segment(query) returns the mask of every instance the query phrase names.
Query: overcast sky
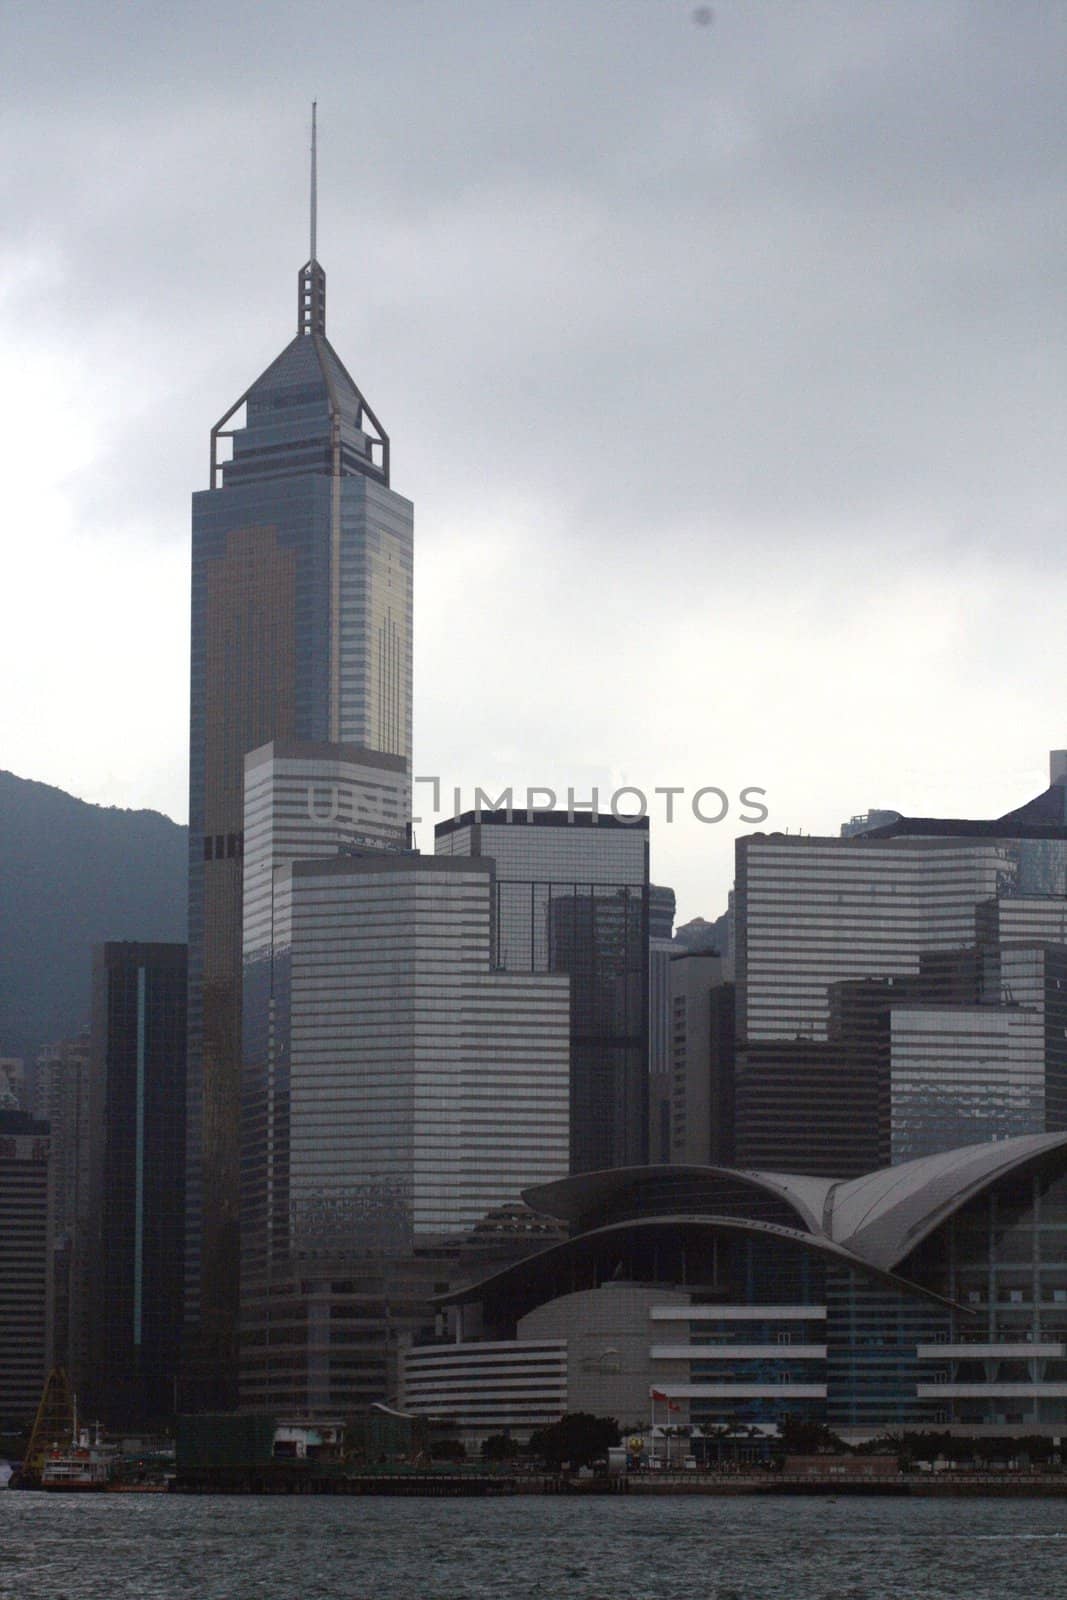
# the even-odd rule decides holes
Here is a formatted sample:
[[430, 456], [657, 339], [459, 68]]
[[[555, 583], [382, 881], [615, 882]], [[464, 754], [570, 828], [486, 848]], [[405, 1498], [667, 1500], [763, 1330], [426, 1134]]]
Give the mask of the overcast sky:
[[[1040, 1], [722, 0], [710, 10], [677, 0], [365, 0], [167, 5], [7, 0], [0, 27], [4, 72], [0, 270], [4, 709], [0, 765], [95, 801], [186, 814], [189, 493], [205, 485], [209, 427], [295, 332], [296, 272], [306, 255], [309, 100], [320, 102], [320, 257], [328, 275], [327, 332], [393, 439], [393, 487], [416, 502], [416, 770], [455, 785], [674, 786], [766, 789], [770, 826], [824, 833], [870, 805], [921, 813], [996, 815], [1044, 786], [1048, 748], [1067, 744], [1067, 576], [1064, 512], [1067, 5]], [[653, 877], [676, 886], [682, 918], [723, 910], [739, 824], [667, 823], [653, 799]]]

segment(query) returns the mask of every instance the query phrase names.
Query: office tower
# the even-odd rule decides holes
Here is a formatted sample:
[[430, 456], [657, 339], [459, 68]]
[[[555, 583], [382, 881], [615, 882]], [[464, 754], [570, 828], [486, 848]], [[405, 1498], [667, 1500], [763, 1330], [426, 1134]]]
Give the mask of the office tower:
[[648, 819], [626, 822], [592, 813], [499, 811], [469, 812], [436, 827], [437, 855], [488, 858], [494, 863], [495, 962], [505, 972], [566, 972], [571, 981], [571, 1170], [575, 1172], [644, 1163], [648, 1158]]
[[734, 986], [723, 982], [721, 957], [675, 950], [669, 971], [671, 1019], [671, 1143], [668, 1161], [690, 1165], [729, 1164], [733, 1161], [734, 1126]]
[[48, 1257], [48, 1191], [49, 1125], [19, 1110], [0, 1107], [0, 1427], [10, 1431], [32, 1423], [42, 1392], [48, 1353], [46, 1344]]
[[649, 936], [652, 941], [669, 941], [673, 938], [676, 907], [675, 891], [671, 888], [657, 885], [649, 885]]
[[673, 1063], [671, 1039], [670, 965], [677, 951], [671, 939], [651, 937], [649, 941], [648, 970], [649, 1003], [648, 1008], [649, 1061], [648, 1068], [648, 1099], [649, 1159], [659, 1164], [670, 1161], [671, 1139], [671, 1104], [673, 1085]]
[[1060, 1034], [1063, 1001], [1057, 985], [1067, 951], [1067, 788], [1055, 777], [1043, 796], [995, 821], [900, 817], [839, 839], [757, 835], [737, 842], [738, 1042], [736, 1109], [737, 1163], [845, 1177], [962, 1144], [1067, 1127], [1067, 1052]]
[[[401, 848], [369, 849], [344, 836], [357, 825], [339, 815], [328, 825], [294, 804], [299, 759], [277, 745], [248, 759], [246, 842], [244, 1137], [242, 1165], [241, 1403], [320, 1414], [340, 1413], [389, 1393], [398, 1335], [434, 1320], [429, 1301], [452, 1277], [462, 1240], [500, 1208], [515, 1203], [531, 1172], [566, 1173], [568, 1151], [568, 987], [567, 978], [493, 970], [491, 861], [418, 856]], [[383, 759], [342, 749], [320, 753], [319, 785], [332, 789], [344, 764], [361, 814], [360, 782], [379, 775]], [[271, 835], [255, 821], [279, 812], [278, 791], [288, 794], [289, 827]]]
[[675, 891], [668, 887], [649, 885], [648, 1015], [648, 1144], [649, 1160], [667, 1162], [670, 1158], [670, 1118], [672, 1071], [670, 1034], [671, 1018], [669, 968], [674, 949], [672, 941], [676, 902]]
[[184, 1209], [186, 990], [186, 946], [176, 944], [110, 942], [93, 949], [89, 1155], [90, 1262], [87, 1402], [105, 1421], [117, 1426], [134, 1426], [174, 1413], [181, 1329]]
[[190, 982], [188, 1104], [189, 1129], [186, 1310], [199, 1404], [227, 1405], [235, 1396], [238, 1241], [243, 783], [245, 754], [275, 739], [351, 743], [410, 761], [412, 673], [412, 506], [390, 487], [390, 440], [326, 336], [325, 275], [317, 259], [313, 210], [311, 256], [298, 275], [297, 335], [211, 430], [210, 486], [193, 496], [192, 631], [190, 775]]
[[64, 1367], [76, 1392], [81, 1392], [86, 1363], [88, 1326], [87, 1293], [93, 1267], [89, 1229], [90, 1034], [88, 1030], [47, 1050], [37, 1057], [34, 1115], [50, 1125], [49, 1203], [51, 1227], [49, 1333], [52, 1364]]

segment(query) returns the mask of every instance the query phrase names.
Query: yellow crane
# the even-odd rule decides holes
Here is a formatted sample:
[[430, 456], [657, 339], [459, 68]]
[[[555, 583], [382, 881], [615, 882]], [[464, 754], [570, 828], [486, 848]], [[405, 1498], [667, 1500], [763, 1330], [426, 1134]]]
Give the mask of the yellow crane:
[[42, 1469], [46, 1456], [56, 1448], [69, 1448], [75, 1437], [74, 1401], [68, 1377], [64, 1367], [52, 1367], [46, 1380], [19, 1476], [20, 1486], [33, 1487], [40, 1483]]

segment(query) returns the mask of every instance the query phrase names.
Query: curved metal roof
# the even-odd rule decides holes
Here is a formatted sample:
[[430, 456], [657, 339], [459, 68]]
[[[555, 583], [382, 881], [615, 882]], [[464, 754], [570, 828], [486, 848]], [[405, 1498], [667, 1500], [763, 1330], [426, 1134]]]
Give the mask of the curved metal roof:
[[[1040, 1157], [1067, 1151], [1067, 1132], [1024, 1136], [945, 1151], [849, 1180], [842, 1180], [714, 1166], [655, 1166], [624, 1168], [578, 1175], [523, 1191], [529, 1206], [570, 1222], [649, 1180], [676, 1180], [680, 1186], [717, 1178], [741, 1184], [786, 1203], [796, 1217], [801, 1230], [831, 1243], [879, 1272], [891, 1272], [911, 1250], [965, 1203], [993, 1183]], [[696, 1197], [668, 1197], [690, 1211]], [[646, 1220], [662, 1220], [663, 1214], [649, 1213]]]
[[720, 1166], [703, 1166], [678, 1164], [609, 1169], [575, 1175], [522, 1190], [522, 1199], [533, 1209], [569, 1222], [575, 1222], [584, 1214], [621, 1196], [626, 1189], [651, 1180], [669, 1181], [680, 1185], [718, 1178], [748, 1186], [759, 1193], [781, 1200], [795, 1213], [802, 1229], [820, 1234], [827, 1194], [836, 1180], [813, 1177], [770, 1173]]
[[944, 1220], [990, 1184], [1043, 1155], [1067, 1149], [1067, 1132], [1019, 1137], [941, 1152], [832, 1186], [825, 1228], [831, 1238], [869, 1263], [885, 1270], [891, 1269]]
[[467, 1303], [481, 1299], [490, 1287], [511, 1292], [525, 1280], [533, 1279], [544, 1269], [565, 1262], [568, 1256], [599, 1241], [610, 1242], [615, 1235], [666, 1227], [750, 1233], [791, 1242], [833, 1257], [843, 1263], [869, 1272], [873, 1270], [879, 1277], [940, 1304], [948, 1304], [941, 1297], [868, 1262], [824, 1234], [755, 1219], [723, 1215], [678, 1213], [649, 1216], [613, 1222], [556, 1243], [459, 1289], [440, 1296], [436, 1302], [442, 1305]]

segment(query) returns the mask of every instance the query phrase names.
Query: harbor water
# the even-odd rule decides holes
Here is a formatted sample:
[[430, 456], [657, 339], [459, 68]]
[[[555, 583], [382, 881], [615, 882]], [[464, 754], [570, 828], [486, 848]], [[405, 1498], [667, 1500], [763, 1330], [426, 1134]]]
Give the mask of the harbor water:
[[383, 1498], [122, 1496], [0, 1493], [0, 1596], [31, 1600], [347, 1600], [548, 1600], [874, 1600], [1005, 1600], [1023, 1593], [1031, 1600], [1060, 1600], [1067, 1591], [1067, 1503], [1061, 1501], [810, 1498], [775, 1500], [664, 1497], [639, 1500], [541, 1497], [485, 1500], [403, 1500]]

